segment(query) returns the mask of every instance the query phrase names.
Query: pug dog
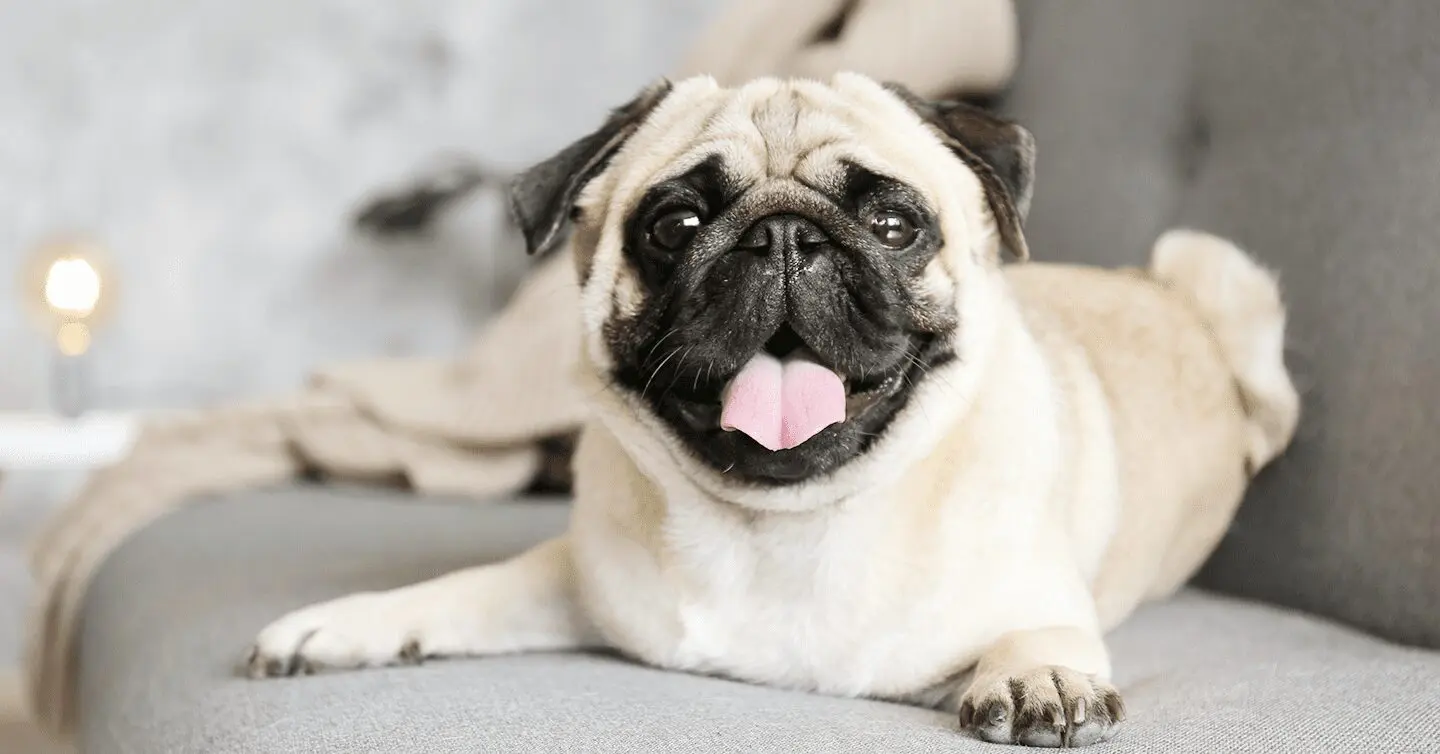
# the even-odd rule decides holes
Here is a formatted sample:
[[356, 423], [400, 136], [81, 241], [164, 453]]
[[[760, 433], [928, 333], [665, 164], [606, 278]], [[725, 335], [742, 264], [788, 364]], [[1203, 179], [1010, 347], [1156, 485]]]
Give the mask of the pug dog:
[[1077, 747], [1111, 738], [1125, 717], [1103, 635], [1143, 601], [1171, 594], [1196, 570], [1221, 537], [1252, 475], [1289, 444], [1299, 401], [1282, 359], [1285, 312], [1274, 278], [1229, 242], [1197, 232], [1172, 230], [1157, 241], [1149, 268], [1119, 271], [1045, 264], [1006, 264], [1029, 256], [1021, 224], [1031, 192], [1035, 148], [1027, 130], [960, 103], [922, 101], [903, 88], [844, 73], [827, 81], [762, 79], [727, 89], [704, 77], [657, 84], [615, 111], [603, 126], [517, 178], [513, 205], [530, 249], [543, 252], [565, 234], [578, 283], [583, 344], [578, 375], [595, 397], [574, 458], [575, 500], [568, 532], [517, 557], [393, 591], [350, 596], [294, 612], [260, 632], [248, 665], [257, 677], [521, 651], [607, 648], [656, 666], [826, 694], [898, 701], [950, 710], [963, 728], [990, 742]]

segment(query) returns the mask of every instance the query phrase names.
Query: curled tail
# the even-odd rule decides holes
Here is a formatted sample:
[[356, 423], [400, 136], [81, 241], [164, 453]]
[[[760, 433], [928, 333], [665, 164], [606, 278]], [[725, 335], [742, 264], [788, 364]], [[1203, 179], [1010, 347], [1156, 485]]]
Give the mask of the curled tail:
[[1189, 230], [1173, 230], [1162, 235], [1153, 247], [1151, 275], [1176, 290], [1188, 294], [1213, 335], [1237, 382], [1249, 421], [1247, 437], [1247, 464], [1255, 472], [1282, 452], [1293, 437], [1299, 416], [1300, 400], [1283, 360], [1286, 314], [1275, 278], [1235, 245], [1217, 236]]

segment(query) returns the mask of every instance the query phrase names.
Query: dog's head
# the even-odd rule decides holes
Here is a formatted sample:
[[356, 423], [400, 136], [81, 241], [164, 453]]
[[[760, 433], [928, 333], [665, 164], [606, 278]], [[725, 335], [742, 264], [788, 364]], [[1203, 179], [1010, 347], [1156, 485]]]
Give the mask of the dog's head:
[[965, 360], [966, 328], [983, 327], [985, 290], [992, 287], [1002, 255], [1027, 256], [1020, 224], [1029, 196], [1034, 146], [1027, 131], [963, 104], [923, 102], [901, 88], [845, 73], [830, 82], [761, 80], [729, 90], [704, 77], [653, 86], [616, 111], [601, 128], [523, 174], [512, 187], [513, 207], [532, 252], [548, 249], [569, 229], [582, 292], [587, 364], [647, 428], [731, 484], [774, 489], [831, 474], [881, 441], [916, 393], [946, 363]]

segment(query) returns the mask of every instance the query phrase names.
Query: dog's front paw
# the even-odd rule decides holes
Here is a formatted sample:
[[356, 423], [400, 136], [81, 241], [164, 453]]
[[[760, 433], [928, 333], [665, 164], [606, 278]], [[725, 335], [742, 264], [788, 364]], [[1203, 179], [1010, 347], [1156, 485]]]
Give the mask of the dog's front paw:
[[253, 678], [311, 674], [325, 670], [417, 663], [424, 655], [423, 636], [413, 611], [394, 593], [361, 593], [297, 610], [274, 622], [260, 632], [246, 662], [245, 671]]
[[1012, 675], [997, 674], [978, 677], [964, 695], [960, 708], [960, 725], [988, 742], [1047, 747], [1068, 747], [1085, 746], [1110, 739], [1118, 730], [1125, 716], [1122, 698], [1112, 686], [1065, 667], [1052, 666]]

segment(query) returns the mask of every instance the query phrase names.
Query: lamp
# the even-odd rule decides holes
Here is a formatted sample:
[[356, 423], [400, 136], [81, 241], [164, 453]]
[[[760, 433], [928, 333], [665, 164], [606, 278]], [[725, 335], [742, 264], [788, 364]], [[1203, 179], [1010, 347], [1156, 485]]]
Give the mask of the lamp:
[[60, 413], [73, 417], [84, 411], [86, 380], [84, 357], [92, 344], [92, 333], [102, 323], [113, 307], [115, 296], [113, 276], [109, 272], [104, 249], [95, 243], [80, 239], [59, 239], [40, 244], [31, 256], [22, 275], [23, 298], [55, 347], [51, 385], [53, 398]]

